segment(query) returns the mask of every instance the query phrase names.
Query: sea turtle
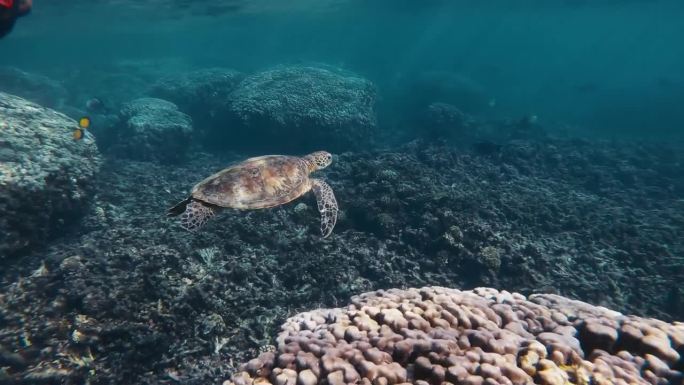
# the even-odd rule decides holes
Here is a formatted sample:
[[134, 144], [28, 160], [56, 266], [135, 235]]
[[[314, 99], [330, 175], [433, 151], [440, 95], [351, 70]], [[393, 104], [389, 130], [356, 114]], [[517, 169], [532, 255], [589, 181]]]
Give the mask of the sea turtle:
[[310, 190], [314, 192], [321, 217], [321, 232], [324, 238], [329, 236], [336, 222], [338, 210], [337, 202], [330, 186], [322, 180], [308, 177], [311, 172], [325, 168], [332, 163], [332, 155], [324, 151], [318, 151], [302, 157], [279, 155], [270, 155], [250, 158], [227, 168], [205, 179], [194, 186], [189, 197], [168, 210], [168, 216], [180, 216], [180, 224], [186, 230], [193, 231], [201, 227], [221, 208], [250, 209], [269, 208], [287, 203], [301, 196]]

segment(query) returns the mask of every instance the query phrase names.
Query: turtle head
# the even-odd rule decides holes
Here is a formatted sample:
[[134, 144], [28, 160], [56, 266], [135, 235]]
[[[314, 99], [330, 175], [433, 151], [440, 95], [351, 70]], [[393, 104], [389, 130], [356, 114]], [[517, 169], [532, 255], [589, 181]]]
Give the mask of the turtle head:
[[332, 156], [329, 152], [323, 151], [318, 151], [305, 156], [306, 161], [309, 165], [309, 170], [314, 171], [318, 170], [328, 167], [332, 162]]

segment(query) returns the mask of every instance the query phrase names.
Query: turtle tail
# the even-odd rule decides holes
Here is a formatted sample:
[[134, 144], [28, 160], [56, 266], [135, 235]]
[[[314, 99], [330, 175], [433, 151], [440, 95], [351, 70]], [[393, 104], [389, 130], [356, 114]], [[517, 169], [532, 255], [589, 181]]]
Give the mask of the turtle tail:
[[180, 223], [181, 227], [188, 231], [195, 231], [201, 227], [210, 219], [215, 215], [216, 210], [214, 206], [193, 199], [190, 197], [185, 200], [177, 204], [168, 210], [167, 216], [176, 216], [180, 215]]

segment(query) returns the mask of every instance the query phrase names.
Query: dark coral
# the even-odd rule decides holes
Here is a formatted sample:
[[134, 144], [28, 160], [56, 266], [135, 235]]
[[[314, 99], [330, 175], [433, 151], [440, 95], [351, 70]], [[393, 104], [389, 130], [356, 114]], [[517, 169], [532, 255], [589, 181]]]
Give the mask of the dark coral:
[[[93, 205], [78, 228], [72, 228], [57, 242], [2, 270], [3, 290], [0, 302], [1, 342], [7, 382], [31, 382], [29, 378], [50, 376], [66, 383], [125, 383], [154, 384], [169, 380], [198, 385], [227, 378], [237, 363], [244, 362], [261, 347], [271, 344], [279, 324], [287, 317], [307, 309], [340, 306], [355, 294], [383, 288], [434, 285], [469, 288], [479, 286], [503, 287], [524, 293], [543, 292], [558, 293], [634, 314], [670, 320], [684, 318], [684, 295], [679, 284], [684, 278], [679, 257], [683, 254], [682, 153], [673, 145], [617, 144], [568, 140], [511, 140], [487, 155], [455, 148], [411, 144], [395, 150], [338, 154], [322, 175], [333, 187], [342, 211], [333, 235], [322, 241], [318, 232], [319, 216], [311, 194], [276, 209], [249, 211], [225, 210], [199, 233], [189, 234], [163, 216], [165, 209], [184, 196], [194, 183], [244, 156], [218, 156], [196, 152], [187, 164], [174, 165], [109, 158], [99, 176]], [[615, 333], [594, 324], [579, 331], [597, 335], [595, 344], [580, 345], [585, 352], [609, 345]]]
[[193, 127], [191, 118], [184, 113], [180, 112], [175, 104], [161, 99], [151, 98], [140, 98], [125, 104], [120, 111], [121, 125], [116, 132], [110, 151], [117, 156], [140, 160], [150, 160], [175, 163], [184, 160], [193, 138]]

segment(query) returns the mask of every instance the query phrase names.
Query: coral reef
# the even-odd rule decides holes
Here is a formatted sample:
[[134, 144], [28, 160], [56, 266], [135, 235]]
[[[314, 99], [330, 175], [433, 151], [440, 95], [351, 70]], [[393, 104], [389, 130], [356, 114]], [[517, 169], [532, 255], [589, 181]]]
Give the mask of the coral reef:
[[46, 107], [58, 109], [62, 107], [68, 95], [68, 91], [59, 83], [43, 75], [23, 71], [17, 68], [11, 67], [0, 67], [0, 92], [4, 92], [18, 96], [39, 104]]
[[170, 74], [158, 80], [148, 91], [148, 95], [170, 101], [176, 104], [180, 110], [191, 116], [196, 128], [206, 130], [212, 123], [216, 123], [220, 117], [225, 116], [228, 105], [228, 96], [243, 78], [243, 74], [235, 70], [223, 68], [209, 68], [192, 71]]
[[87, 199], [101, 162], [98, 150], [93, 140], [89, 137], [77, 142], [72, 139], [72, 131], [78, 127], [77, 123], [64, 115], [15, 96], [0, 92], [0, 171], [0, 262], [7, 257], [24, 253], [38, 245], [44, 244], [47, 239], [77, 217]]
[[175, 104], [161, 99], [151, 98], [139, 98], [124, 105], [120, 112], [122, 123], [121, 129], [116, 131], [116, 137], [112, 146], [111, 151], [117, 155], [139, 160], [154, 160], [164, 162], [177, 162], [184, 159], [193, 137], [193, 128], [191, 118], [178, 110]]
[[464, 113], [454, 106], [446, 103], [437, 102], [428, 105], [425, 118], [425, 134], [427, 139], [457, 139], [458, 142], [463, 142], [474, 136], [474, 129], [473, 118]]
[[[295, 66], [291, 67], [280, 67], [247, 76], [230, 95], [230, 109], [234, 117], [249, 134], [251, 146], [263, 147], [269, 143], [278, 143], [279, 147], [304, 152], [316, 150], [323, 148], [333, 151], [355, 148], [367, 144], [376, 126], [376, 119], [374, 107], [376, 95], [374, 86], [371, 82], [354, 74], [346, 73], [334, 68], [306, 66]], [[257, 142], [253, 139], [265, 137], [272, 138], [267, 142], [263, 141]]]
[[419, 384], [531, 384], [557, 385], [578, 384], [643, 384], [680, 383], [684, 378], [681, 354], [684, 354], [684, 324], [630, 316], [556, 295], [532, 295], [528, 298], [520, 294], [486, 288], [465, 291], [436, 287], [418, 289], [377, 291], [354, 296], [347, 308], [318, 309], [289, 318], [282, 327], [275, 351], [264, 353], [244, 364], [226, 385], [271, 384]]
[[[67, 384], [98, 383], [158, 384], [171, 381], [191, 385], [213, 383], [228, 378], [236, 366], [268, 348], [285, 318], [306, 310], [342, 306], [355, 294], [378, 289], [435, 285], [464, 288], [483, 286], [505, 288], [526, 294], [541, 292], [560, 294], [628, 313], [668, 320], [684, 318], [684, 274], [682, 270], [684, 209], [683, 152], [673, 144], [660, 145], [595, 142], [542, 138], [508, 140], [486, 154], [461, 147], [428, 145], [418, 142], [390, 150], [337, 154], [334, 164], [319, 173], [334, 189], [341, 211], [333, 236], [321, 241], [315, 200], [311, 195], [279, 208], [249, 211], [225, 210], [198, 233], [189, 234], [163, 216], [165, 209], [183, 197], [194, 183], [246, 155], [193, 152], [185, 163], [143, 162], [108, 155], [95, 184], [93, 201], [78, 227], [65, 228], [64, 236], [0, 270], [3, 291], [0, 300], [2, 381], [12, 383], [59, 382]], [[587, 358], [595, 348], [581, 346]]]

